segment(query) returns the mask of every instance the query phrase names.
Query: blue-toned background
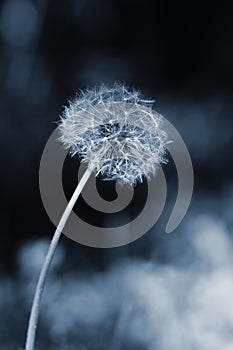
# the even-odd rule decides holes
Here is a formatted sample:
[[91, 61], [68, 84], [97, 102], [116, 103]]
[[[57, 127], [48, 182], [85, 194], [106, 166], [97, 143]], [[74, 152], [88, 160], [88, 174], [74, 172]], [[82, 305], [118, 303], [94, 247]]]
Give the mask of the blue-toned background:
[[[65, 1], [45, 0], [2, 0], [0, 4], [0, 67], [1, 89], [0, 102], [1, 190], [0, 341], [0, 350], [22, 349], [33, 294], [40, 267], [54, 229], [44, 209], [39, 195], [38, 176], [40, 158], [44, 145], [55, 127], [63, 106], [81, 88], [102, 83], [110, 84], [117, 80], [141, 90], [145, 96], [156, 100], [155, 109], [171, 121], [181, 134], [189, 149], [193, 162], [195, 177], [194, 197], [187, 216], [177, 230], [170, 237], [164, 234], [165, 225], [176, 196], [177, 187], [176, 170], [172, 161], [164, 168], [168, 184], [168, 202], [163, 215], [153, 229], [136, 242], [124, 247], [106, 250], [87, 248], [62, 237], [47, 284], [44, 295], [37, 338], [37, 349], [60, 350], [131, 350], [197, 350], [231, 350], [233, 342], [233, 264], [232, 217], [233, 203], [232, 130], [233, 126], [232, 111], [233, 70], [232, 13], [223, 3], [216, 5], [211, 2], [177, 2], [125, 0], [69, 0]], [[75, 185], [78, 160], [67, 159], [64, 171], [64, 187], [69, 198]], [[144, 195], [145, 183], [136, 187], [137, 199], [129, 210], [129, 217], [137, 214]], [[99, 189], [105, 199], [113, 199], [115, 194], [113, 184], [98, 183]], [[75, 210], [88, 219], [91, 211], [79, 201]], [[112, 222], [96, 213], [100, 224]]]

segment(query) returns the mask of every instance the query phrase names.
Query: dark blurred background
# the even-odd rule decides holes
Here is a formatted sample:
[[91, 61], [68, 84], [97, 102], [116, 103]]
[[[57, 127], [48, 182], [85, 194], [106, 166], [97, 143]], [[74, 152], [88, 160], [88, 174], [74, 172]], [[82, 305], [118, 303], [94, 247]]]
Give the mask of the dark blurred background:
[[[46, 290], [44, 304], [61, 312], [61, 320], [56, 331], [53, 323], [59, 319], [55, 312], [42, 317], [38, 335], [38, 349], [179, 349], [215, 349], [210, 340], [205, 340], [200, 328], [190, 323], [197, 331], [193, 336], [183, 332], [186, 322], [182, 325], [175, 319], [173, 333], [167, 337], [155, 327], [149, 334], [139, 337], [140, 325], [128, 329], [128, 324], [144, 317], [151, 325], [166, 321], [157, 314], [158, 308], [150, 314], [154, 304], [134, 310], [132, 320], [124, 319], [124, 310], [133, 309], [127, 303], [127, 297], [117, 295], [111, 288], [126, 290], [116, 284], [121, 278], [121, 271], [129, 270], [129, 276], [142, 268], [140, 264], [151, 263], [154, 269], [176, 266], [178, 274], [187, 264], [195, 266], [193, 274], [195, 280], [198, 268], [195, 264], [199, 259], [196, 253], [186, 254], [198, 241], [192, 242], [194, 223], [202, 220], [196, 231], [208, 226], [206, 249], [226, 257], [224, 247], [219, 254], [218, 247], [212, 248], [212, 232], [221, 225], [219, 237], [226, 236], [230, 241], [218, 245], [226, 247], [231, 244], [233, 184], [232, 179], [233, 76], [232, 10], [225, 3], [177, 1], [179, 2], [124, 0], [69, 0], [65, 1], [43, 0], [1, 0], [0, 5], [0, 66], [1, 88], [0, 102], [1, 181], [1, 265], [0, 308], [1, 312], [0, 349], [19, 349], [23, 344], [28, 314], [39, 268], [54, 228], [43, 207], [39, 194], [38, 177], [40, 158], [47, 139], [55, 128], [63, 107], [78, 90], [104, 83], [110, 84], [119, 81], [140, 90], [145, 96], [156, 100], [155, 109], [173, 123], [182, 136], [191, 154], [195, 176], [194, 198], [188, 214], [181, 226], [170, 237], [164, 234], [165, 223], [176, 195], [176, 177], [175, 168], [171, 161], [165, 171], [168, 177], [168, 208], [153, 229], [136, 242], [124, 247], [105, 250], [81, 246], [62, 236], [50, 282]], [[77, 315], [72, 315], [72, 307], [68, 308], [61, 296], [81, 297], [89, 290], [87, 305], [93, 302], [93, 312], [77, 309]], [[226, 316], [230, 333], [221, 338], [219, 328], [213, 328], [211, 335], [219, 349], [232, 349], [224, 341], [229, 338], [232, 342], [233, 319]], [[71, 171], [77, 163], [70, 164], [67, 159], [66, 182], [68, 198], [71, 193], [75, 179]], [[105, 194], [115, 190], [112, 184], [99, 184]], [[73, 290], [72, 283], [80, 278], [85, 287], [77, 285], [77, 296]], [[215, 305], [227, 296], [222, 292], [212, 301]], [[165, 339], [175, 337], [179, 333], [180, 342], [167, 343]], [[206, 298], [201, 309], [201, 316], [207, 315]], [[166, 306], [162, 313], [174, 314], [173, 307]], [[167, 281], [161, 281], [158, 270], [154, 274], [167, 290]], [[169, 306], [174, 297], [172, 293], [163, 303]], [[141, 197], [145, 184], [137, 186], [136, 190]], [[233, 287], [227, 284], [231, 278], [225, 280], [227, 292]], [[105, 285], [109, 287], [108, 297], [102, 289]], [[189, 288], [185, 288], [185, 297], [190, 297]], [[202, 261], [203, 271], [207, 269], [207, 262]], [[103, 322], [105, 326], [101, 329], [97, 321]], [[184, 307], [187, 313], [191, 312], [186, 303]], [[149, 284], [148, 289], [152, 295], [153, 286]], [[108, 312], [103, 314], [106, 300]], [[209, 281], [209, 287], [214, 286], [215, 281]], [[149, 299], [140, 293], [138, 298]], [[100, 296], [106, 296], [101, 305]], [[142, 284], [145, 277], [141, 271]], [[156, 291], [160, 297], [165, 293]], [[62, 281], [68, 286], [65, 290]], [[230, 265], [226, 263], [225, 272]], [[189, 285], [186, 279], [183, 285]], [[221, 318], [219, 324], [225, 324]], [[155, 340], [151, 334], [157, 334]], [[199, 216], [205, 214], [204, 219]]]

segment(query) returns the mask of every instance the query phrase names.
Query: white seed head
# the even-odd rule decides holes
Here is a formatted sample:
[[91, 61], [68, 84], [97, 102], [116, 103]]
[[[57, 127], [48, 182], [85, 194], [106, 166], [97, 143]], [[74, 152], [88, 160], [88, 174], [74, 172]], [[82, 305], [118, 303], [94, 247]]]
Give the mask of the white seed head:
[[71, 156], [78, 154], [83, 162], [90, 164], [97, 175], [104, 180], [114, 180], [123, 184], [135, 185], [138, 181], [142, 182], [143, 178], [150, 179], [156, 172], [157, 166], [161, 163], [167, 163], [165, 156], [167, 140], [167, 133], [161, 128], [162, 122], [162, 116], [152, 109], [153, 101], [143, 100], [138, 91], [132, 90], [131, 92], [126, 86], [119, 84], [114, 84], [112, 87], [102, 86], [82, 91], [79, 95], [69, 102], [69, 106], [64, 109], [59, 125], [60, 138], [59, 139], [70, 152]]

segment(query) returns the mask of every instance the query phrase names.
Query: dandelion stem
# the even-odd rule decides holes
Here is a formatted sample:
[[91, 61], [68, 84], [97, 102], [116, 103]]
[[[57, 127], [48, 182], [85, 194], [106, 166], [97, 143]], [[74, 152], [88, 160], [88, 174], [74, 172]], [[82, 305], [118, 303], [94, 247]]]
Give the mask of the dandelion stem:
[[90, 176], [93, 169], [89, 166], [81, 179], [74, 192], [62, 216], [52, 239], [45, 259], [42, 266], [39, 277], [35, 292], [31, 310], [27, 332], [26, 344], [25, 345], [25, 350], [33, 350], [34, 348], [35, 338], [38, 321], [39, 313], [40, 306], [46, 278], [48, 274], [49, 268], [52, 260], [59, 240], [63, 229], [74, 206], [79, 196]]

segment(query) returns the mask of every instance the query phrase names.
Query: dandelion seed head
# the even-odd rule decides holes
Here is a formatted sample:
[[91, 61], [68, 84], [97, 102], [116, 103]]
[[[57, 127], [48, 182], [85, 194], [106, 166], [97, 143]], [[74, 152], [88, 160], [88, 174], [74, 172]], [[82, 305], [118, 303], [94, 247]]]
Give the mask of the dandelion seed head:
[[111, 88], [104, 85], [83, 91], [74, 98], [64, 110], [59, 124], [60, 140], [66, 149], [69, 149], [71, 156], [78, 154], [82, 161], [91, 165], [95, 174], [104, 180], [113, 180], [122, 184], [126, 183], [132, 186], [138, 182], [142, 182], [145, 177], [148, 180], [155, 175], [158, 165], [167, 162], [165, 155], [166, 154], [167, 134], [162, 128], [162, 116], [153, 110], [153, 101], [143, 99], [138, 91], [132, 90], [121, 84], [114, 84]]

